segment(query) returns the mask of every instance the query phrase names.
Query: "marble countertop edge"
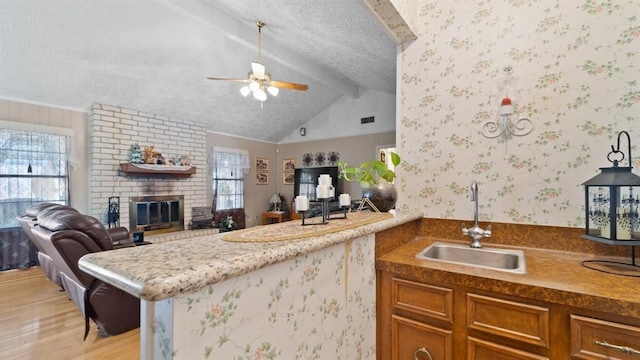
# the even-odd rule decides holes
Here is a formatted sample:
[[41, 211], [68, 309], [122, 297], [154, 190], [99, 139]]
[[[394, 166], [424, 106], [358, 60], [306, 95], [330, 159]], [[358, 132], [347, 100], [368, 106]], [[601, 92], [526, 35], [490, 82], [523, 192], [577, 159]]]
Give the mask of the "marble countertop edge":
[[207, 235], [144, 246], [88, 254], [79, 259], [79, 267], [89, 274], [146, 301], [157, 301], [194, 292], [216, 283], [254, 271], [264, 267], [301, 256], [353, 239], [378, 232], [422, 218], [422, 211], [397, 211], [394, 217], [354, 228], [311, 238], [273, 242], [230, 242], [222, 240], [223, 234]]

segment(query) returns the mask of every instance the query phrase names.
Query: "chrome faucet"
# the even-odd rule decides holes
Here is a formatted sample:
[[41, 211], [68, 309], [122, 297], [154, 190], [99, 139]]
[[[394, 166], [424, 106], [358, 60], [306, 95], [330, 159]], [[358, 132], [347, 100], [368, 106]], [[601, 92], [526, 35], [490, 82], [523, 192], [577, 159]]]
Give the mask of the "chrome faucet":
[[463, 222], [462, 227], [462, 231], [463, 235], [467, 235], [472, 237], [473, 241], [471, 242], [470, 247], [475, 248], [481, 248], [482, 244], [480, 243], [480, 239], [484, 237], [491, 237], [492, 232], [490, 224], [486, 230], [480, 229], [478, 222], [478, 186], [475, 180], [471, 183], [470, 193], [470, 197], [474, 204], [474, 226], [471, 228], [467, 228]]

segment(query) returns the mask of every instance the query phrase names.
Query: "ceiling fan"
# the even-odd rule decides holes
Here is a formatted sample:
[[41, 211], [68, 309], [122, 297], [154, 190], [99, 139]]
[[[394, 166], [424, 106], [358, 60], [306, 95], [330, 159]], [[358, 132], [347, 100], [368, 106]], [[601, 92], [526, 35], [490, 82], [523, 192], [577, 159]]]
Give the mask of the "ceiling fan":
[[276, 80], [271, 80], [271, 74], [266, 71], [265, 67], [261, 62], [261, 37], [262, 29], [266, 24], [261, 21], [255, 21], [258, 28], [258, 61], [251, 61], [251, 71], [249, 71], [247, 79], [211, 77], [206, 79], [215, 80], [219, 80], [250, 83], [240, 89], [241, 94], [246, 97], [253, 92], [253, 97], [262, 102], [267, 101], [267, 91], [273, 96], [277, 96], [280, 88], [285, 89], [305, 91], [308, 89], [308, 85]]

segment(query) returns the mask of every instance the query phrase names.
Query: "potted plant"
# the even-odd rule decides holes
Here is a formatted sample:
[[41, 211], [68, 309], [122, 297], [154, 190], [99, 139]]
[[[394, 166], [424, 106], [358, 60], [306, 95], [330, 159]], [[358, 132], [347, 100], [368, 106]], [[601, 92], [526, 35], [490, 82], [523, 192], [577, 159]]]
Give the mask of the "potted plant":
[[[340, 172], [339, 177], [349, 181], [357, 181], [363, 189], [363, 197], [367, 198], [381, 211], [387, 211], [393, 208], [397, 200], [397, 191], [393, 183], [396, 176], [395, 172], [389, 168], [385, 162], [378, 160], [365, 162], [357, 166], [350, 166], [345, 162], [338, 162]], [[390, 152], [391, 162], [394, 166], [398, 166], [401, 160], [398, 154]]]

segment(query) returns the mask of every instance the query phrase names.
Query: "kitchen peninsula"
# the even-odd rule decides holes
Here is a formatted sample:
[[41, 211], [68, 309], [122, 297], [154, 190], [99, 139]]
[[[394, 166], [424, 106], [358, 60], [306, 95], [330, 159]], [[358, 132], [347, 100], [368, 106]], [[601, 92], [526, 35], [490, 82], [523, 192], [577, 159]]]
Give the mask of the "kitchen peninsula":
[[[298, 238], [293, 235], [280, 241], [229, 239], [229, 233], [195, 237], [158, 244], [86, 255], [80, 261], [80, 267], [88, 273], [124, 290], [141, 299], [141, 359], [324, 358], [365, 359], [374, 358], [376, 353], [376, 305], [375, 234], [423, 218], [420, 211], [404, 211], [393, 214], [374, 214], [367, 220], [349, 227], [337, 225], [336, 232], [327, 232], [324, 226], [304, 227], [307, 233]], [[247, 230], [286, 235], [287, 226], [301, 228], [296, 221], [252, 228]], [[347, 224], [342, 220], [330, 220], [335, 224]]]

